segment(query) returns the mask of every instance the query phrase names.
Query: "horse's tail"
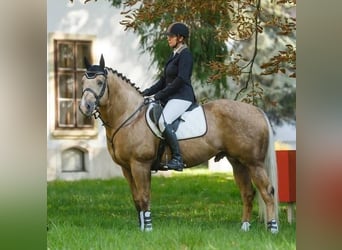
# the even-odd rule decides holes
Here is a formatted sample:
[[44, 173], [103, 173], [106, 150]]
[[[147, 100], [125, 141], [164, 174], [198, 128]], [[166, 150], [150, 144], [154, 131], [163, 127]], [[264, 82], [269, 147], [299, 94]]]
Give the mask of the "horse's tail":
[[[266, 170], [271, 183], [274, 189], [274, 202], [275, 218], [278, 222], [279, 225], [278, 212], [278, 179], [277, 168], [276, 155], [274, 146], [273, 131], [270, 123], [268, 118], [264, 112], [263, 113], [268, 126], [268, 130], [269, 134], [268, 138], [268, 148], [266, 154], [266, 156], [264, 162], [264, 166]], [[266, 224], [266, 207], [264, 202], [262, 199], [260, 194], [258, 195], [259, 211], [259, 215], [262, 220], [263, 218]]]

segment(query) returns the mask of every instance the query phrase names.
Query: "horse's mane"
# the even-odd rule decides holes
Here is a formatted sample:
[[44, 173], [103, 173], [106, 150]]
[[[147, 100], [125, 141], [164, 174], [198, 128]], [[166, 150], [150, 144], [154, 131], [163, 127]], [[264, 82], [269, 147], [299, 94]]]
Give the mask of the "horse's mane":
[[131, 82], [131, 80], [126, 77], [126, 76], [121, 73], [118, 72], [118, 71], [108, 67], [106, 67], [106, 69], [114, 74], [124, 81], [126, 83], [130, 85], [140, 94], [142, 94], [142, 92], [141, 92], [139, 87], [137, 87], [135, 83]]

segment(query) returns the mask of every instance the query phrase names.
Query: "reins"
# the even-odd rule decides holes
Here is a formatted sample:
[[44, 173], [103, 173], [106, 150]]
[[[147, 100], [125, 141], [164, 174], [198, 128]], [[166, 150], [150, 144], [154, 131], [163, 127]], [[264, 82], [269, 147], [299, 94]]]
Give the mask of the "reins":
[[115, 130], [111, 137], [110, 141], [112, 144], [113, 146], [113, 140], [115, 136], [119, 131], [121, 128], [125, 126], [127, 122], [139, 112], [141, 111], [142, 107], [146, 105], [144, 101], [127, 119], [123, 121], [119, 127]]
[[[139, 112], [140, 112], [143, 107], [148, 104], [144, 101], [128, 118], [124, 120], [114, 132], [111, 137], [112, 138], [107, 137], [107, 139], [110, 143], [112, 145], [112, 149], [114, 153], [114, 143], [113, 141], [115, 136], [120, 130], [122, 128], [127, 124], [127, 122]], [[96, 108], [96, 111], [93, 115], [95, 119], [97, 119], [99, 118], [102, 122], [103, 123], [102, 126], [113, 128], [113, 127], [106, 122], [102, 119], [100, 111]]]

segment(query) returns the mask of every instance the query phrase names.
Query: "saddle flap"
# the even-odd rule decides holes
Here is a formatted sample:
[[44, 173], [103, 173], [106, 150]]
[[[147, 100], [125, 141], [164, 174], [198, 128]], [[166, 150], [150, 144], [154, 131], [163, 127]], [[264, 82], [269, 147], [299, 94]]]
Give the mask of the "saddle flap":
[[158, 103], [156, 103], [156, 104], [152, 106], [152, 107], [149, 111], [149, 115], [151, 120], [157, 125], [163, 109], [162, 105]]
[[[174, 129], [175, 129], [178, 140], [187, 139], [203, 136], [207, 131], [207, 124], [204, 111], [201, 105], [196, 104], [191, 106], [188, 110], [192, 111], [186, 111], [180, 118], [176, 120], [173, 124]], [[151, 103], [148, 107], [145, 115], [146, 121], [149, 127], [155, 136], [160, 137], [158, 138], [164, 139], [160, 131], [158, 126], [158, 122], [162, 112], [162, 105], [155, 103]]]

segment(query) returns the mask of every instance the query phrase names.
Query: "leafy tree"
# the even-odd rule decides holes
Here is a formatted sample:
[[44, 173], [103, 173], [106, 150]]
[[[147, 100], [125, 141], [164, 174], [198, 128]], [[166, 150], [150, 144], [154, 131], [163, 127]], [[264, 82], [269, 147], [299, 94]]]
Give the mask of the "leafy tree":
[[194, 57], [194, 86], [199, 99], [204, 101], [220, 97], [244, 101], [261, 107], [266, 111], [273, 122], [279, 125], [283, 122], [295, 122], [296, 56], [296, 23], [295, 12], [296, 0], [208, 0], [204, 1], [194, 0], [107, 0], [115, 7], [121, 7], [123, 19], [120, 23], [128, 30], [135, 32], [140, 38], [140, 43], [143, 50], [150, 53], [152, 60], [162, 72], [165, 61], [170, 52], [162, 32], [173, 22], [178, 21], [186, 23], [190, 28], [191, 33], [189, 41], [189, 45]]

